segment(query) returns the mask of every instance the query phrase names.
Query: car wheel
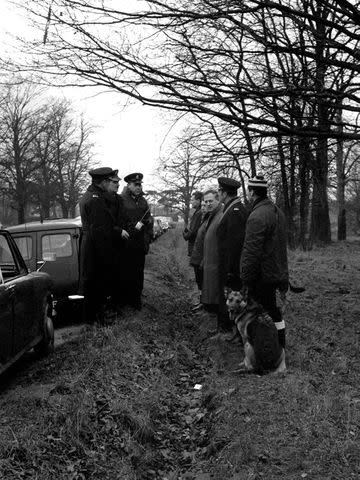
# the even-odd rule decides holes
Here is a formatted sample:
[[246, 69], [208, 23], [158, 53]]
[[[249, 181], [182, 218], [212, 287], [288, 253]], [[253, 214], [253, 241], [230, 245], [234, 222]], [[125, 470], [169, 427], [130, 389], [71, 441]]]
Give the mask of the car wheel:
[[44, 301], [43, 314], [43, 337], [41, 341], [34, 347], [35, 352], [41, 356], [45, 356], [53, 352], [54, 348], [54, 329], [53, 322], [51, 316], [51, 303], [50, 305], [47, 299]]

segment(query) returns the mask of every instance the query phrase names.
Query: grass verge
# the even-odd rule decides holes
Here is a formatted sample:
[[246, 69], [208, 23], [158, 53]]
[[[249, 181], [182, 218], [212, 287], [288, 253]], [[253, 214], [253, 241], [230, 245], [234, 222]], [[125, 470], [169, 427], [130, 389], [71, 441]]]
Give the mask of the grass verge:
[[122, 479], [215, 480], [286, 479], [343, 479], [360, 478], [359, 449], [360, 416], [359, 371], [359, 309], [360, 269], [354, 261], [360, 249], [359, 244], [335, 244], [327, 249], [292, 253], [291, 258], [292, 279], [307, 287], [302, 295], [289, 294], [290, 303], [286, 314], [288, 339], [288, 374], [279, 376], [240, 376], [234, 372], [242, 356], [238, 346], [209, 339], [206, 332], [213, 320], [203, 313], [192, 315], [189, 308], [193, 282], [180, 232], [172, 230], [154, 244], [147, 260], [145, 306], [142, 312], [125, 311], [111, 327], [91, 329], [71, 343], [63, 345], [48, 359], [21, 366], [0, 396], [0, 479]]

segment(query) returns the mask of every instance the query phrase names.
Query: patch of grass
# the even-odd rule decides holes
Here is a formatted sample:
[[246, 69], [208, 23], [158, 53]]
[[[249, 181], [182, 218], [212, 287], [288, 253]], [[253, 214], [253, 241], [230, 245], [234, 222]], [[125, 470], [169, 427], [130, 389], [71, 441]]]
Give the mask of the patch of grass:
[[[283, 479], [314, 478], [319, 479], [360, 478], [359, 436], [360, 432], [360, 397], [358, 389], [358, 380], [360, 372], [359, 353], [359, 317], [355, 320], [351, 306], [356, 304], [360, 281], [359, 267], [353, 260], [359, 253], [359, 245], [334, 244], [327, 249], [319, 249], [303, 254], [294, 253], [291, 257], [291, 273], [297, 284], [306, 286], [306, 293], [299, 295], [289, 293], [290, 303], [286, 314], [287, 328], [287, 359], [289, 370], [286, 375], [261, 377], [253, 376], [238, 376], [224, 373], [221, 378], [212, 376], [212, 385], [222, 396], [222, 404], [214, 430], [214, 441], [227, 438], [227, 442], [222, 451], [213, 461], [214, 478], [224, 478], [225, 465], [229, 476], [242, 472], [241, 478], [256, 478]], [[219, 370], [223, 369], [227, 361], [231, 363], [234, 354], [232, 346], [227, 350], [223, 347], [210, 353]], [[233, 391], [231, 396], [225, 394], [229, 391]]]

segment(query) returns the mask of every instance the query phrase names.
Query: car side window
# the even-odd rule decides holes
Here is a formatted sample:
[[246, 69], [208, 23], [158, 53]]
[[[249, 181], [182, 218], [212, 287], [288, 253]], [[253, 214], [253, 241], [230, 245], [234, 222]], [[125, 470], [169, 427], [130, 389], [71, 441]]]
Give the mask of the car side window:
[[20, 273], [20, 269], [11, 249], [11, 248], [5, 235], [0, 235], [0, 266], [2, 274], [3, 280], [4, 280], [18, 276]]
[[17, 245], [24, 260], [28, 260], [32, 259], [32, 237], [30, 236], [26, 236], [22, 237], [18, 237], [14, 238], [15, 241]]
[[61, 233], [59, 234], [54, 234], [46, 235], [42, 236], [42, 256], [45, 253], [55, 253], [57, 257], [68, 257], [72, 256], [72, 250], [71, 235], [67, 233]]

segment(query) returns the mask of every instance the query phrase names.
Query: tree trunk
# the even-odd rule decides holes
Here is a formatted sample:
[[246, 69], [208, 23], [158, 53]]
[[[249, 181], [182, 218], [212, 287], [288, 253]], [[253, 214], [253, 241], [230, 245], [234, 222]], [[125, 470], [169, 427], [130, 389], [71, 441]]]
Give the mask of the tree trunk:
[[305, 138], [301, 138], [299, 142], [299, 173], [300, 195], [299, 212], [300, 216], [299, 223], [299, 242], [303, 249], [306, 250], [312, 245], [308, 245], [308, 228], [309, 208], [310, 198], [309, 194], [310, 190], [310, 174], [309, 167], [311, 163], [311, 153], [309, 140]]
[[18, 223], [25, 223], [26, 219], [27, 194], [27, 190], [25, 182], [20, 176], [20, 173], [17, 179], [16, 190], [16, 201], [17, 207], [16, 207], [18, 219]]
[[[250, 162], [251, 174], [253, 178], [256, 174], [256, 156], [254, 152], [253, 146], [252, 137], [245, 123], [243, 124], [245, 125], [240, 126], [240, 128], [244, 135], [247, 147], [248, 154]], [[242, 98], [241, 101], [242, 107], [245, 113], [246, 109], [247, 111], [245, 102]]]
[[[345, 197], [345, 186], [346, 182], [343, 149], [343, 142], [340, 138], [337, 143], [336, 154], [336, 162], [337, 184], [337, 197], [338, 209], [337, 232], [337, 237], [339, 241], [346, 240], [347, 230], [346, 220]], [[339, 131], [341, 134], [343, 130], [342, 121], [342, 113], [340, 108], [338, 113], [337, 118], [339, 125]]]
[[312, 206], [311, 229], [311, 238], [313, 242], [320, 244], [327, 244], [331, 242], [331, 234], [329, 212], [327, 191], [328, 175], [328, 145], [326, 136], [329, 131], [329, 113], [326, 101], [326, 72], [327, 68], [325, 60], [325, 54], [327, 38], [326, 37], [327, 33], [324, 24], [320, 19], [327, 20], [327, 9], [319, 3], [317, 4], [316, 39], [316, 48], [315, 46], [316, 58], [315, 85], [317, 95], [316, 99], [317, 105], [317, 126], [319, 130], [315, 159], [313, 167], [313, 189]]
[[18, 223], [21, 224], [25, 223], [25, 206], [21, 204], [18, 204], [17, 209], [17, 215]]
[[339, 241], [346, 240], [347, 232], [346, 212], [346, 208], [339, 208], [338, 211], [338, 219], [337, 224], [338, 230], [337, 237]]
[[64, 218], [68, 218], [69, 212], [69, 208], [67, 204], [67, 202], [60, 200], [60, 203], [62, 211], [62, 217]]
[[331, 235], [329, 211], [327, 191], [328, 173], [327, 138], [320, 138], [318, 141], [315, 163], [313, 170], [313, 190], [312, 203], [311, 226], [311, 241], [317, 244], [329, 244], [331, 241]]
[[293, 213], [290, 204], [289, 193], [289, 189], [287, 177], [284, 149], [281, 137], [278, 137], [277, 142], [278, 151], [280, 162], [281, 177], [284, 202], [284, 211], [286, 219], [287, 226], [287, 230], [288, 244], [290, 248], [295, 248], [295, 231], [293, 219]]

